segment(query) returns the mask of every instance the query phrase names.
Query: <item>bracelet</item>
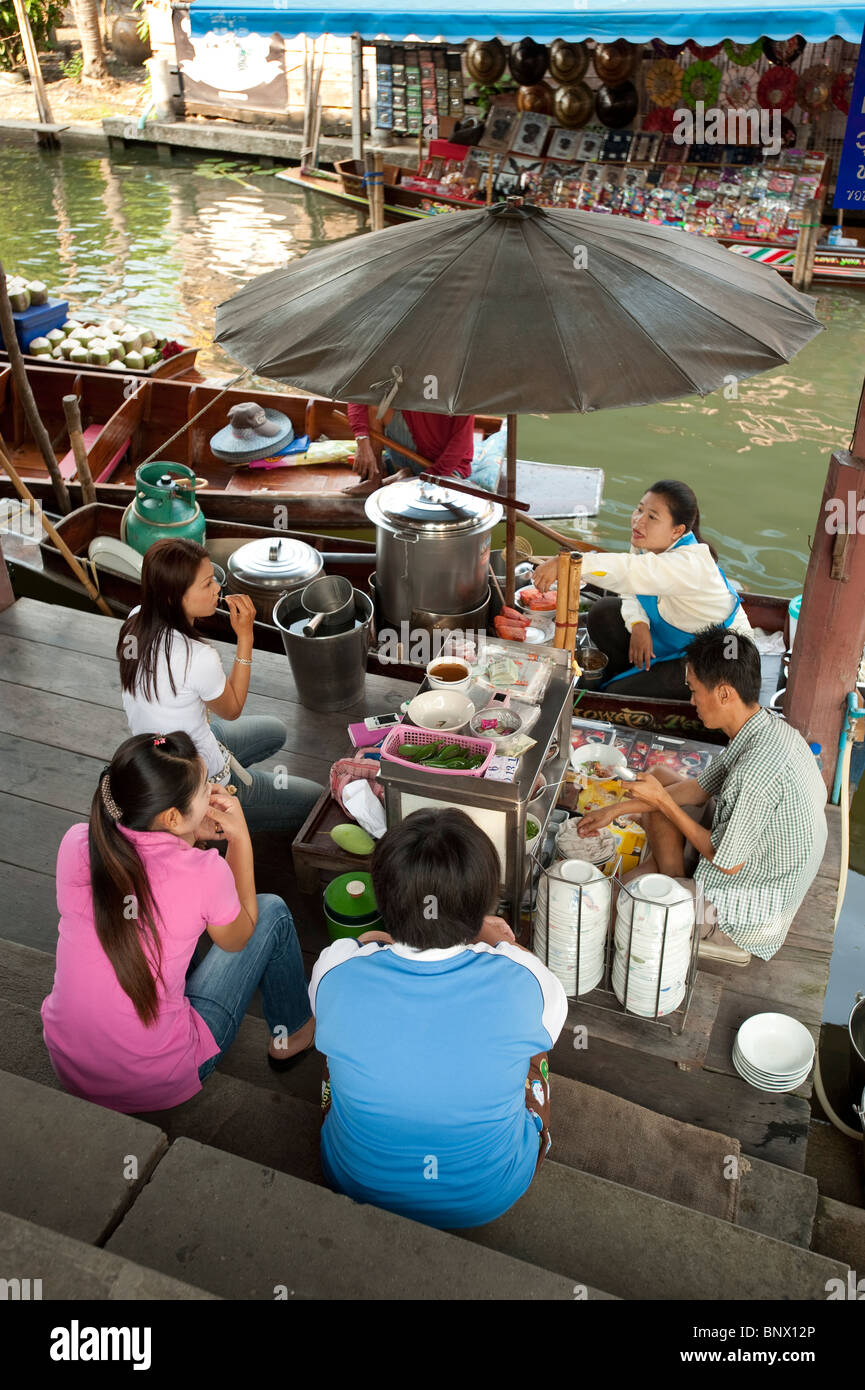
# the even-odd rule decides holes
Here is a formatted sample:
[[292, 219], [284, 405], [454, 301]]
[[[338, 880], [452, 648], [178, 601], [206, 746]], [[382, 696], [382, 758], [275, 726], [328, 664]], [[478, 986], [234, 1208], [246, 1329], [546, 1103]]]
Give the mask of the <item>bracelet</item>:
[[235, 663], [240, 664], [251, 667], [253, 663], [251, 659], [247, 659], [241, 658], [236, 656], [234, 659]]
[[369, 439], [369, 434], [360, 434], [355, 436], [356, 443], [362, 440]]

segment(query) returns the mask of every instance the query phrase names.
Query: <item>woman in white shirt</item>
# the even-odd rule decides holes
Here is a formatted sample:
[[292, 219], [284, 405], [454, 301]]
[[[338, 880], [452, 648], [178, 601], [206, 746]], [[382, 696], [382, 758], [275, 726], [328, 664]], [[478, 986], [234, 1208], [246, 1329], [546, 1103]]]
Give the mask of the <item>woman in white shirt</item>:
[[249, 830], [298, 830], [323, 790], [313, 781], [253, 770], [247, 783], [229, 767], [229, 753], [245, 769], [274, 755], [283, 747], [287, 732], [284, 723], [270, 716], [241, 716], [248, 693], [252, 661], [255, 609], [248, 595], [229, 595], [226, 599], [238, 645], [230, 676], [226, 678], [218, 652], [197, 634], [195, 621], [215, 613], [220, 591], [207, 550], [193, 541], [164, 539], [153, 544], [144, 556], [141, 605], [133, 610], [122, 627], [117, 646], [124, 709], [133, 735], [144, 733], [166, 734], [182, 730], [190, 735], [206, 765], [210, 781], [223, 785], [235, 782]]
[[[696, 496], [690, 487], [677, 480], [662, 480], [646, 492], [632, 515], [631, 551], [627, 554], [608, 552], [591, 553], [584, 558], [583, 578], [622, 597], [600, 599], [590, 610], [586, 621], [592, 643], [609, 657], [605, 685], [613, 693], [690, 700], [690, 692], [685, 682], [683, 654], [694, 632], [716, 624], [749, 637], [753, 633], [738, 596], [717, 564], [716, 552], [700, 536], [700, 514]], [[533, 578], [537, 588], [548, 589], [554, 581], [558, 562], [551, 560], [538, 567]]]

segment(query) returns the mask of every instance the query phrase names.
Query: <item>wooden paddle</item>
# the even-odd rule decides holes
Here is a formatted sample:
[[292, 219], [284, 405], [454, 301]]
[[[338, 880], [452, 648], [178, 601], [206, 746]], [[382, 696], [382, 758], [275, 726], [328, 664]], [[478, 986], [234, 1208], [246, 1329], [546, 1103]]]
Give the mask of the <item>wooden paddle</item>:
[[[46, 532], [92, 600], [107, 617], [116, 616], [95, 587], [84, 569], [61, 536], [57, 532], [49, 520], [42, 513], [41, 520]], [[0, 449], [0, 463], [9, 476], [16, 491], [23, 500], [28, 501], [33, 512], [37, 505], [35, 499], [21, 479], [7, 455]]]

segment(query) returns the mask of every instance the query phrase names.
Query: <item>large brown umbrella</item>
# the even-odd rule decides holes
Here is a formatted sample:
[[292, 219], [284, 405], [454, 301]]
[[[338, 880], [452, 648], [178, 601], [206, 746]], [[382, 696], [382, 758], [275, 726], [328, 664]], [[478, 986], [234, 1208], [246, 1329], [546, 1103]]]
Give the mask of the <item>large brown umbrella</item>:
[[396, 408], [455, 414], [489, 413], [509, 416], [509, 493], [515, 484], [515, 417], [520, 411], [573, 412], [646, 404], [712, 390], [788, 361], [820, 330], [811, 299], [789, 288], [775, 271], [729, 252], [710, 239], [617, 216], [537, 207], [515, 201], [477, 211], [448, 214], [341, 242], [253, 280], [217, 310], [216, 339], [238, 360], [258, 373], [319, 394], [377, 405], [387, 396]]

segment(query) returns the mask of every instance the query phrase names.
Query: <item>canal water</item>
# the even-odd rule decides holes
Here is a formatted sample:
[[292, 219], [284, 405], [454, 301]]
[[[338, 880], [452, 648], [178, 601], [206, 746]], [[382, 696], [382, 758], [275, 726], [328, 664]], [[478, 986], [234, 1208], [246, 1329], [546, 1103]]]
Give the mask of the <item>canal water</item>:
[[[229, 377], [238, 367], [211, 339], [216, 307], [251, 278], [321, 245], [360, 234], [364, 223], [356, 212], [291, 186], [248, 164], [180, 154], [163, 166], [152, 150], [128, 150], [111, 159], [101, 152], [35, 153], [30, 142], [2, 151], [3, 195], [0, 201], [0, 257], [6, 269], [40, 279], [78, 310], [121, 316], [200, 348], [199, 365], [209, 375]], [[816, 286], [817, 310], [825, 331], [784, 367], [705, 398], [583, 416], [525, 416], [519, 424], [520, 457], [604, 468], [604, 508], [591, 529], [610, 547], [628, 545], [630, 510], [647, 486], [660, 477], [678, 477], [692, 484], [700, 500], [704, 534], [715, 543], [729, 577], [751, 591], [791, 597], [800, 591], [830, 451], [849, 445], [865, 359], [865, 288]], [[826, 1018], [837, 1024], [845, 1020], [858, 988], [865, 987], [865, 782], [857, 797], [852, 868], [827, 999]]]

